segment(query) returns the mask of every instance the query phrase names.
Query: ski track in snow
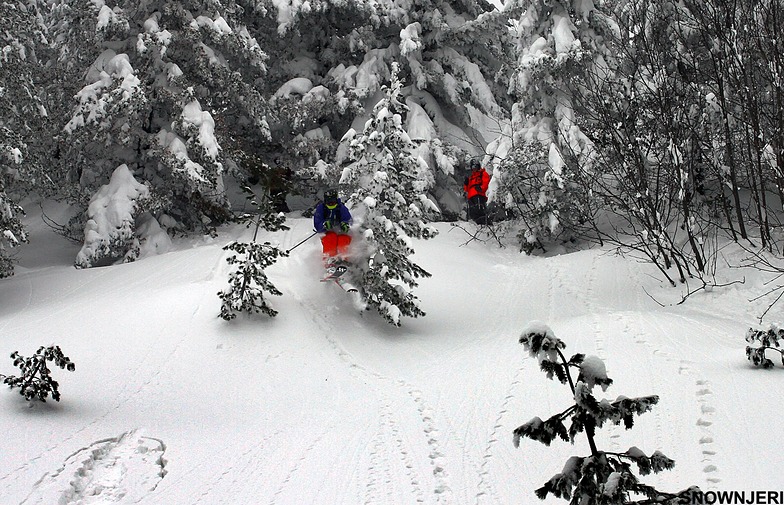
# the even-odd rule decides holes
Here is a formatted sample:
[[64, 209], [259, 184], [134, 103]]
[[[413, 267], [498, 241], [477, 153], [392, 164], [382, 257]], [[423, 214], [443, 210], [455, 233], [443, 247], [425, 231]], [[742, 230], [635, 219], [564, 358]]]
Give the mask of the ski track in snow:
[[[598, 255], [594, 254], [591, 259], [591, 264], [588, 270], [588, 280], [586, 284], [586, 292], [584, 296], [577, 298], [582, 300], [593, 322], [594, 333], [595, 337], [597, 355], [603, 360], [607, 359], [607, 330], [601, 326], [603, 322], [599, 315], [602, 310], [596, 303], [598, 293], [596, 288], [598, 276]], [[620, 434], [620, 426], [613, 423], [610, 423], [605, 426], [609, 434], [611, 450], [614, 452], [619, 452], [626, 449], [621, 449], [619, 442]], [[661, 428], [660, 421], [657, 417], [657, 437], [661, 432]]]
[[[516, 370], [512, 381], [506, 390], [493, 422], [492, 428], [486, 442], [479, 466], [476, 498], [476, 504], [479, 505], [484, 501], [495, 504], [503, 503], [490, 477], [491, 464], [494, 458], [494, 448], [498, 443], [501, 436], [501, 431], [505, 426], [503, 422], [508, 413], [511, 402], [516, 399], [516, 392], [522, 384], [521, 376], [526, 365], [525, 360], [525, 355], [521, 353], [521, 364]], [[531, 276], [531, 268], [524, 269], [512, 268], [512, 278], [502, 284], [504, 289], [503, 294], [492, 293], [492, 298], [507, 300], [513, 300], [521, 286], [526, 286]], [[495, 309], [494, 313], [487, 316], [485, 321], [493, 321], [493, 328], [487, 332], [493, 335], [497, 335], [505, 333], [508, 323], [504, 316], [509, 308], [501, 304], [488, 304]], [[548, 298], [548, 311], [552, 311], [552, 288]], [[491, 298], [491, 293], [487, 292], [487, 298]], [[510, 429], [507, 439], [512, 437]]]
[[[446, 459], [441, 448], [440, 433], [437, 428], [433, 409], [426, 402], [421, 391], [414, 386], [402, 380], [392, 378], [370, 369], [361, 364], [347, 351], [340, 344], [332, 335], [334, 326], [328, 317], [322, 315], [315, 305], [294, 293], [294, 297], [309, 313], [310, 317], [322, 331], [327, 342], [337, 356], [348, 368], [350, 374], [362, 381], [369, 378], [381, 383], [394, 384], [397, 388], [402, 389], [413, 402], [420, 418], [422, 434], [428, 448], [428, 455], [434, 480], [431, 492], [437, 503], [452, 503], [452, 492], [449, 482], [449, 475], [446, 468]], [[412, 493], [416, 495], [421, 494], [420, 482], [412, 480]], [[392, 403], [387, 401], [382, 408], [392, 409]], [[402, 452], [401, 446], [401, 458], [408, 458], [408, 452]]]
[[[622, 334], [632, 337], [635, 343], [646, 347], [650, 356], [655, 359], [662, 359], [674, 366], [679, 374], [689, 377], [693, 382], [695, 389], [695, 398], [700, 414], [696, 422], [700, 433], [699, 444], [702, 448], [703, 468], [708, 489], [716, 489], [717, 484], [722, 481], [714, 475], [718, 470], [715, 460], [714, 436], [711, 430], [711, 417], [715, 409], [710, 402], [713, 392], [709, 381], [698, 376], [692, 366], [693, 362], [678, 357], [658, 346], [651, 344], [652, 340], [646, 330], [642, 328], [639, 320], [629, 317], [629, 310], [643, 313], [640, 291], [635, 291], [633, 305], [627, 310], [621, 311], [601, 307], [594, 301], [599, 299], [596, 289], [598, 276], [598, 255], [593, 255], [589, 269], [584, 297], [570, 287], [568, 282], [558, 281], [558, 288], [567, 290], [577, 299], [581, 300], [592, 321], [597, 352], [603, 360], [606, 356], [606, 329], [603, 329], [602, 316], [610, 310], [610, 315], [623, 329]], [[650, 413], [655, 419], [657, 447], [661, 447], [665, 430], [674, 420], [663, 421], [660, 408], [654, 407]], [[624, 451], [618, 444], [620, 425], [610, 424], [607, 427], [613, 451]], [[650, 378], [654, 392], [662, 390], [662, 385], [655, 374], [651, 374]], [[624, 262], [624, 266], [629, 270], [628, 278], [639, 278], [640, 273], [632, 270], [633, 263]], [[553, 278], [563, 278], [557, 267], [553, 267]], [[692, 319], [675, 314], [691, 323], [706, 326]], [[619, 297], [625, 294], [620, 289], [616, 289]]]
[[[263, 453], [270, 441], [281, 435], [281, 431], [277, 430], [272, 433], [264, 436], [259, 442], [251, 445], [244, 451], [240, 454], [231, 457], [232, 464], [225, 466], [223, 471], [216, 473], [214, 477], [205, 483], [205, 487], [201, 491], [200, 495], [190, 504], [195, 505], [202, 503], [216, 505], [215, 499], [219, 496], [212, 492], [220, 487], [227, 487], [231, 489], [237, 488], [242, 484], [241, 477], [246, 475], [251, 476], [263, 470], [258, 463], [263, 460]], [[230, 482], [225, 482], [230, 475], [231, 478]]]
[[[699, 376], [692, 366], [693, 362], [687, 359], [677, 358], [666, 352], [660, 350], [657, 352], [670, 362], [678, 364], [678, 373], [688, 377], [694, 382], [694, 394], [700, 414], [696, 422], [700, 435], [698, 442], [702, 456], [703, 471], [708, 490], [717, 490], [721, 479], [716, 475], [719, 469], [715, 457], [717, 453], [714, 443], [714, 434], [712, 428], [713, 423], [712, 418], [716, 410], [712, 402], [713, 393], [712, 386], [709, 380]], [[708, 328], [706, 325], [681, 314], [672, 314], [691, 324]]]
[[[406, 446], [392, 410], [388, 401], [383, 404], [381, 411], [382, 416], [380, 422], [382, 430], [388, 432], [391, 437], [394, 441], [396, 450], [401, 463], [403, 465], [417, 503], [425, 503], [425, 495], [415, 471], [415, 464], [409, 450]], [[377, 502], [377, 494], [373, 494], [371, 488], [368, 488], [369, 493], [365, 501], [366, 505], [372, 505]], [[377, 439], [377, 444], [374, 448], [373, 456], [377, 459], [384, 446], [380, 439]]]
[[490, 436], [487, 441], [479, 469], [478, 491], [476, 495], [476, 501], [477, 505], [481, 503], [483, 499], [488, 497], [492, 499], [491, 503], [500, 503], [502, 502], [490, 479], [490, 465], [493, 459], [493, 450], [495, 445], [499, 442], [500, 434], [500, 430], [504, 428], [503, 419], [508, 414], [510, 402], [516, 398], [514, 391], [522, 385], [521, 374], [523, 369], [522, 365], [515, 374], [515, 377], [505, 395], [497, 416], [495, 419]]
[[[366, 505], [373, 505], [379, 503], [399, 503], [400, 499], [393, 493], [396, 481], [392, 463], [397, 462], [410, 487], [409, 497], [404, 503], [428, 503], [428, 495], [439, 502], [440, 494], [446, 490], [435, 488], [428, 493], [421, 482], [421, 472], [413, 456], [412, 451], [399, 427], [394, 406], [400, 400], [385, 395], [380, 407], [379, 425], [375, 435], [372, 439], [364, 503]], [[438, 480], [438, 472], [444, 470], [433, 459], [435, 454], [431, 451], [430, 456], [433, 476]], [[437, 444], [436, 433], [432, 425], [426, 425], [423, 432], [432, 436], [427, 442]], [[427, 418], [427, 412], [419, 404], [417, 411], [421, 417]], [[421, 401], [421, 397], [417, 397], [417, 391], [412, 391], [414, 402]], [[400, 380], [398, 386], [405, 387], [405, 383]], [[380, 500], [381, 495], [385, 497], [384, 501]]]
[[[661, 351], [648, 343], [647, 334], [640, 324], [639, 319], [633, 319], [628, 316], [628, 312], [616, 312], [612, 314], [616, 322], [623, 328], [622, 336], [633, 338], [634, 343], [646, 346], [648, 349], [648, 354], [646, 354], [646, 361], [652, 365], [648, 368], [655, 371], [656, 367], [653, 358], [657, 358], [661, 356]], [[657, 448], [661, 448], [663, 441], [663, 437], [667, 426], [672, 426], [674, 420], [669, 417], [666, 423], [662, 419], [663, 414], [660, 406], [654, 406], [650, 412], [645, 415], [652, 415], [654, 419], [655, 429], [655, 443]], [[647, 394], [656, 394], [664, 389], [657, 373], [649, 374], [650, 381], [652, 386], [652, 392]], [[632, 310], [636, 311], [640, 310], [641, 304], [639, 289], [634, 291], [634, 302]], [[632, 271], [630, 263], [626, 262], [624, 264], [628, 271], [628, 278], [638, 278], [640, 273]]]
[[440, 435], [434, 420], [434, 412], [425, 401], [420, 390], [413, 388], [408, 384], [401, 380], [397, 383], [402, 387], [406, 389], [408, 394], [415, 402], [424, 426], [424, 434], [430, 449], [429, 456], [435, 481], [434, 491], [438, 503], [450, 503], [451, 495], [451, 489], [449, 486], [449, 478], [446, 469], [446, 459], [441, 448]]
[[307, 461], [308, 457], [314, 449], [321, 441], [325, 436], [334, 426], [330, 426], [326, 429], [323, 429], [303, 450], [299, 457], [289, 469], [286, 476], [277, 488], [270, 500], [269, 505], [277, 505], [282, 494], [287, 488], [296, 474], [301, 468], [303, 463]]
[[138, 502], [154, 490], [166, 474], [164, 454], [167, 449], [163, 441], [142, 435], [139, 431], [132, 430], [116, 438], [101, 440], [80, 449], [67, 458], [62, 467], [53, 473], [44, 475], [35, 485], [32, 491], [20, 505], [51, 505], [55, 503], [74, 505], [106, 505], [123, 501], [127, 503]]

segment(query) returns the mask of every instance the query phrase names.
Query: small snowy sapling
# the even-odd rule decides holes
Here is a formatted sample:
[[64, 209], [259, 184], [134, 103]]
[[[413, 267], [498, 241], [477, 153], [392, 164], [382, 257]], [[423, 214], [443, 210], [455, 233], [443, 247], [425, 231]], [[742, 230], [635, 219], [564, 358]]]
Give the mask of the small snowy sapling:
[[375, 308], [388, 323], [399, 326], [401, 317], [418, 317], [426, 315], [413, 291], [418, 285], [418, 279], [431, 277], [430, 273], [411, 260], [414, 253], [412, 238], [429, 239], [437, 235], [437, 229], [426, 224], [438, 214], [438, 209], [427, 195], [435, 180], [426, 162], [416, 154], [416, 146], [403, 127], [408, 108], [403, 102], [403, 88], [396, 64], [392, 64], [389, 86], [383, 86], [384, 96], [375, 106], [371, 118], [366, 122], [364, 130], [350, 141], [349, 156], [352, 162], [346, 167], [340, 182], [353, 189], [349, 202], [365, 246], [362, 259], [354, 255], [352, 263], [358, 266], [347, 273], [354, 284], [360, 286], [368, 308]]
[[[533, 322], [523, 332], [519, 340], [531, 356], [537, 358], [541, 368], [551, 380], [555, 375], [562, 384], [568, 384], [572, 392], [574, 405], [544, 421], [536, 417], [514, 430], [514, 446], [519, 447], [520, 439], [526, 437], [548, 445], [557, 438], [573, 443], [576, 435], [583, 431], [587, 437], [591, 452], [589, 456], [569, 458], [562, 471], [554, 476], [536, 491], [537, 498], [544, 499], [550, 494], [568, 500], [574, 505], [624, 504], [631, 503], [678, 503], [681, 497], [690, 494], [694, 488], [675, 494], [662, 492], [651, 486], [641, 483], [631, 470], [632, 462], [636, 465], [641, 476], [673, 468], [675, 462], [658, 451], [648, 456], [636, 447], [616, 453], [598, 450], [595, 440], [596, 429], [608, 422], [615, 424], [623, 423], [626, 429], [632, 429], [635, 416], [649, 411], [658, 401], [658, 396], [631, 398], [620, 396], [614, 401], [596, 399], [592, 394], [593, 386], [598, 385], [604, 390], [613, 383], [607, 376], [604, 362], [599, 357], [576, 354], [567, 360], [562, 351], [565, 347], [564, 342], [557, 338], [549, 327], [542, 323]], [[638, 501], [631, 501], [632, 496], [647, 497]], [[578, 370], [576, 382], [570, 369]]]
[[45, 347], [41, 346], [35, 354], [28, 358], [23, 357], [16, 351], [11, 354], [14, 366], [20, 367], [21, 376], [7, 376], [0, 374], [5, 384], [12, 388], [19, 387], [21, 396], [22, 394], [28, 402], [36, 398], [44, 403], [49, 395], [56, 401], [60, 401], [59, 383], [52, 379], [50, 370], [46, 362], [51, 361], [60, 368], [75, 371], [75, 365], [68, 356], [64, 355], [59, 346], [53, 346]]
[[767, 331], [749, 328], [745, 338], [748, 343], [757, 343], [759, 347], [746, 346], [746, 358], [756, 366], [764, 368], [771, 368], [774, 366], [773, 361], [766, 357], [766, 350], [770, 350], [780, 353], [783, 367], [784, 365], [784, 349], [782, 349], [782, 342], [784, 342], [784, 330], [773, 323]]
[[222, 302], [220, 317], [228, 321], [235, 318], [237, 312], [262, 312], [272, 317], [276, 316], [278, 312], [270, 306], [264, 298], [264, 290], [277, 297], [283, 294], [267, 278], [264, 269], [275, 263], [279, 257], [289, 256], [286, 252], [268, 242], [258, 244], [256, 240], [260, 228], [270, 231], [286, 230], [289, 228], [283, 224], [285, 217], [281, 214], [273, 212], [271, 200], [265, 194], [261, 203], [257, 202], [255, 195], [249, 187], [243, 187], [250, 203], [258, 208], [259, 215], [247, 214], [239, 218], [247, 222], [247, 226], [256, 225], [251, 243], [234, 241], [222, 248], [236, 253], [225, 259], [229, 265], [237, 265], [237, 269], [229, 274], [229, 287], [219, 292], [218, 295]]

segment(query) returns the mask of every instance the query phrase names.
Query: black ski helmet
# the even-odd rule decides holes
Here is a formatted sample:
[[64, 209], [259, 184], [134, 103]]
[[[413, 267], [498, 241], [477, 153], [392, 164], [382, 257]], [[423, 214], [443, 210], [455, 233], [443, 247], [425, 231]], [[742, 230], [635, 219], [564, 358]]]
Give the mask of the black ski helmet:
[[480, 161], [476, 159], [472, 159], [470, 162], [470, 166], [471, 170], [479, 170], [481, 167]]
[[330, 188], [324, 191], [324, 203], [327, 205], [336, 205], [338, 202], [338, 190]]

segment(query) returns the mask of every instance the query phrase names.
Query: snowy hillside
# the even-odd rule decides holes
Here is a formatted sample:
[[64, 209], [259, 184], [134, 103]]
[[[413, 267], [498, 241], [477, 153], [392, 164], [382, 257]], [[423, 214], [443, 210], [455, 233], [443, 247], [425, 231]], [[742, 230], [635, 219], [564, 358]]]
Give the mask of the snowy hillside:
[[[360, 314], [336, 284], [319, 283], [318, 241], [311, 239], [267, 271], [284, 296], [271, 299], [279, 317], [241, 316], [231, 323], [220, 320], [217, 292], [225, 286], [228, 270], [222, 245], [252, 232], [242, 227], [222, 228], [217, 238], [175, 240], [169, 253], [118, 266], [78, 270], [71, 266], [80, 247], [66, 242], [30, 217], [31, 244], [21, 250], [16, 276], [0, 281], [0, 355], [31, 354], [41, 345], [59, 344], [77, 365], [74, 373], [54, 369], [63, 401], [29, 406], [14, 390], [0, 393], [0, 425], [6, 427], [0, 443], [0, 505], [25, 505], [138, 503], [151, 505], [515, 504], [539, 503], [532, 492], [562, 468], [568, 457], [589, 452], [583, 438], [574, 446], [556, 442], [549, 448], [525, 439], [515, 450], [511, 431], [534, 416], [545, 418], [570, 405], [569, 390], [546, 378], [517, 342], [521, 330], [531, 319], [546, 322], [567, 345], [567, 355], [579, 352], [601, 356], [615, 382], [605, 396], [660, 394], [661, 402], [628, 432], [616, 426], [599, 432], [599, 448], [622, 451], [634, 445], [649, 454], [658, 449], [676, 461], [676, 470], [641, 479], [671, 492], [696, 484], [704, 490], [778, 490], [784, 457], [774, 432], [783, 412], [777, 395], [783, 370], [754, 370], [744, 357], [744, 333], [765, 307], [764, 300], [749, 304], [763, 279], [735, 269], [727, 274], [747, 282], [695, 295], [679, 306], [682, 291], [664, 286], [646, 264], [594, 250], [539, 259], [474, 241], [461, 230], [439, 223], [440, 235], [431, 241], [415, 241], [416, 262], [434, 275], [416, 290], [427, 317], [404, 320], [401, 329], [390, 326], [373, 313]], [[310, 234], [310, 220], [291, 216], [291, 230], [274, 235], [285, 249]], [[0, 374], [16, 374], [10, 359], [1, 358]], [[44, 255], [41, 242], [52, 243]]]

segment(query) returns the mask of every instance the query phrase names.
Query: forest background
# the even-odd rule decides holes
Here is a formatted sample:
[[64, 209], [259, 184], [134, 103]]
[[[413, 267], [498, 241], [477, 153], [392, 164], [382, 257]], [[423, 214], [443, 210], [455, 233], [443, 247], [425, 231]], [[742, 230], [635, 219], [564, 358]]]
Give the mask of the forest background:
[[[73, 210], [68, 220], [50, 224], [82, 247], [74, 262], [80, 268], [132, 260], [166, 247], [166, 236], [209, 233], [237, 216], [237, 186], [256, 180], [268, 206], [283, 178], [294, 209], [307, 213], [323, 188], [337, 186], [351, 203], [368, 202], [362, 188], [379, 174], [399, 174], [371, 196], [387, 203], [386, 216], [425, 199], [417, 219], [451, 221], [462, 218], [462, 190], [468, 159], [477, 158], [494, 174], [489, 194], [497, 235], [513, 237], [523, 252], [538, 253], [599, 243], [634, 252], [652, 263], [672, 286], [697, 278], [697, 289], [713, 286], [724, 239], [748, 248], [750, 264], [780, 274], [781, 216], [784, 203], [784, 121], [782, 81], [781, 1], [655, 1], [636, 0], [510, 1], [500, 4], [463, 0], [358, 1], [310, 0], [87, 2], [31, 0], [1, 2], [0, 11], [0, 277], [14, 274], [14, 247], [29, 240], [21, 218], [25, 207], [43, 199], [64, 202]], [[774, 283], [767, 294], [778, 300], [782, 287]]]

